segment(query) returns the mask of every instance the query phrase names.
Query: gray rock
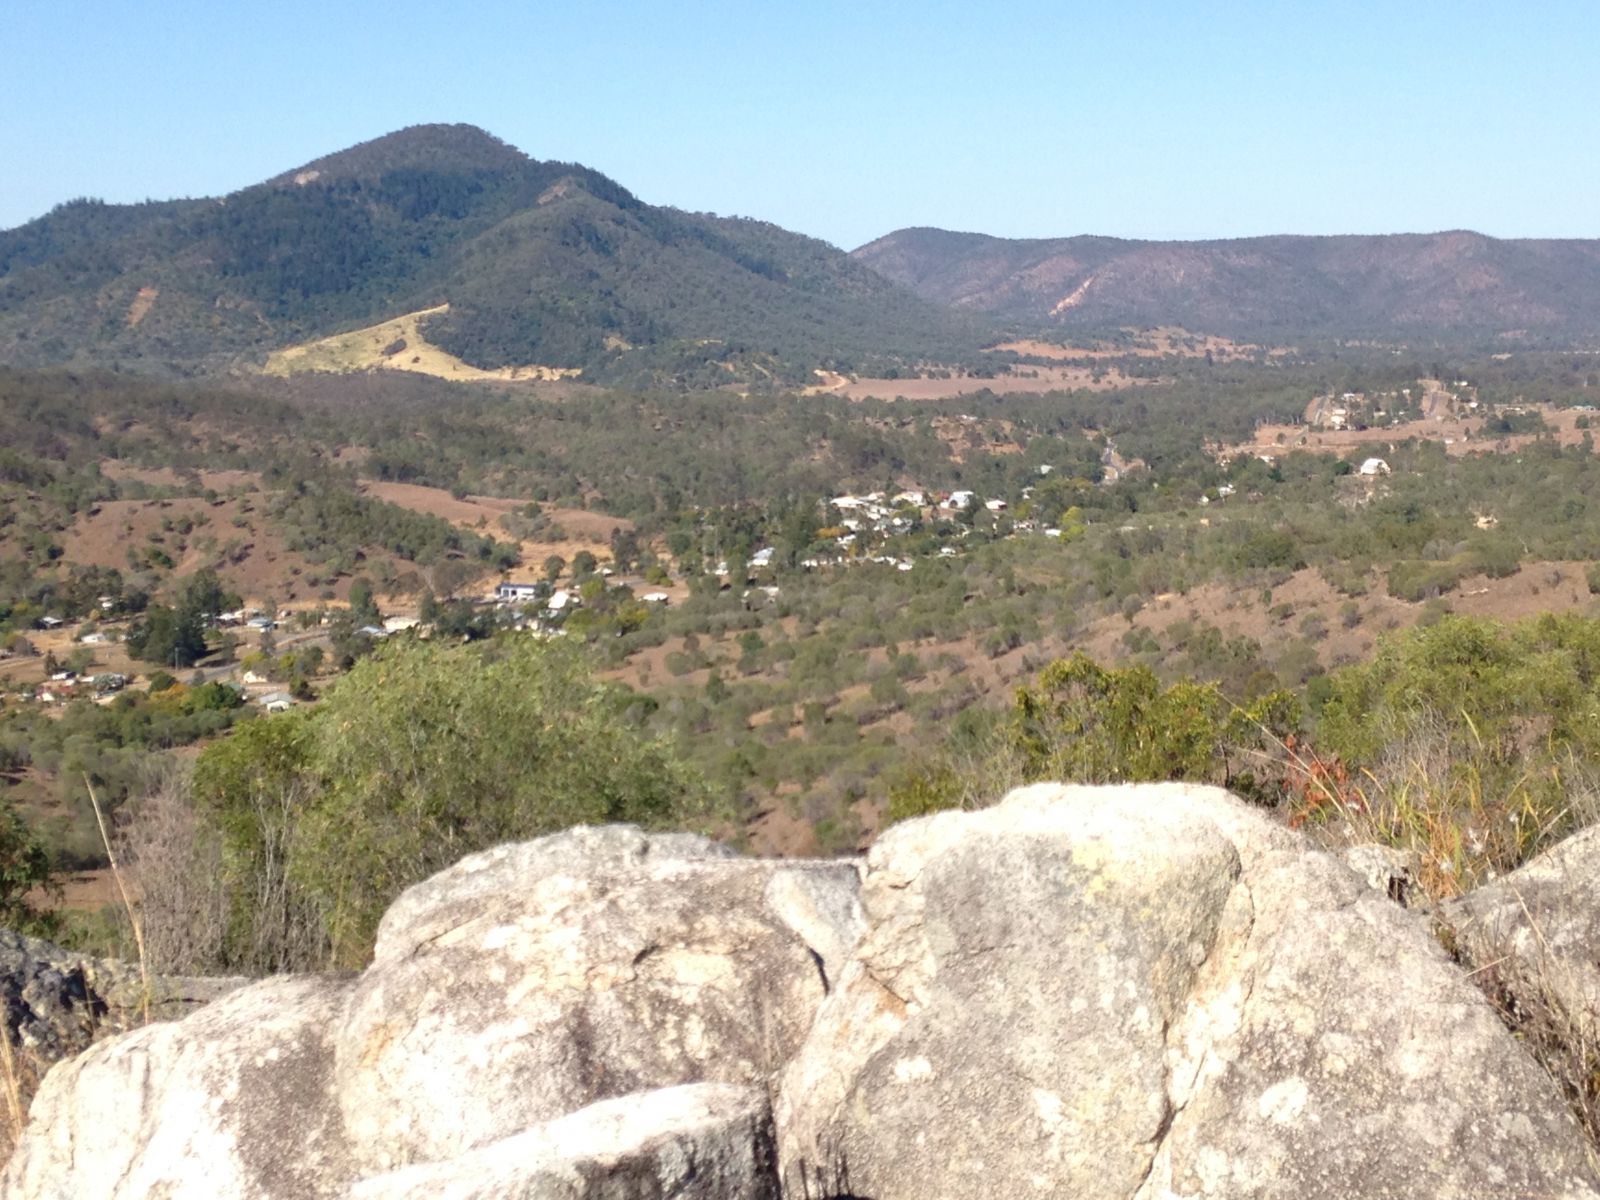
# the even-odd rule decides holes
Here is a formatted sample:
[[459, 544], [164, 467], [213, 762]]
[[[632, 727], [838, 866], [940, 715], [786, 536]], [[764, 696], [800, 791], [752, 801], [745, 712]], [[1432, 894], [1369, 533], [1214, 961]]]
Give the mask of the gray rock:
[[0, 1000], [3, 1004], [4, 1031], [35, 1067], [41, 1070], [88, 1047], [96, 1039], [142, 1025], [149, 1019], [177, 1019], [249, 982], [240, 978], [189, 978], [158, 976], [151, 979], [148, 991], [137, 965], [83, 955], [7, 929], [0, 929]]
[[1418, 922], [1331, 858], [1220, 790], [1176, 785], [1102, 788], [1025, 788], [991, 811], [937, 815], [890, 829], [870, 851], [862, 895], [868, 930], [785, 1078], [776, 1113], [786, 1193], [806, 1197], [940, 1198], [1045, 1195], [1092, 1197], [1600, 1196], [1582, 1136], [1549, 1082]]
[[382, 923], [373, 964], [358, 979], [274, 979], [243, 989], [182, 1022], [146, 1028], [100, 1045], [50, 1074], [0, 1193], [7, 1197], [146, 1196], [332, 1197], [361, 1184], [361, 1195], [694, 1196], [771, 1196], [776, 1188], [768, 1099], [776, 1074], [803, 1037], [860, 928], [857, 865], [740, 860], [706, 840], [615, 827], [585, 829], [473, 856], [401, 896]]
[[382, 923], [373, 966], [360, 978], [338, 1034], [337, 1091], [350, 1134], [370, 1171], [453, 1157], [610, 1097], [689, 1082], [768, 1085], [798, 1047], [828, 989], [828, 962], [841, 960], [856, 934], [858, 874], [853, 863], [783, 863], [736, 858], [702, 839], [648, 836], [628, 827], [590, 828], [472, 856], [402, 896]]
[[101, 1043], [51, 1071], [35, 1099], [28, 1126], [7, 1169], [0, 1195], [35, 1200], [129, 1200], [154, 1196], [180, 1200], [225, 1196], [253, 1200], [303, 1200], [338, 1195], [351, 1173], [332, 1086], [331, 1014], [340, 1010], [349, 981], [304, 977], [268, 980], [237, 991], [180, 1022], [155, 1024]]
[[1600, 1053], [1600, 826], [1593, 826], [1570, 837], [1517, 870], [1444, 905], [1444, 918], [1454, 932], [1462, 957], [1479, 972], [1486, 983], [1503, 986], [1530, 1017], [1549, 1023], [1551, 1031], [1574, 1047]]
[[769, 1104], [764, 1089], [720, 1084], [697, 1084], [647, 1092], [601, 1102], [442, 1163], [413, 1166], [362, 1181], [349, 1192], [350, 1200], [658, 1200], [778, 1200]]

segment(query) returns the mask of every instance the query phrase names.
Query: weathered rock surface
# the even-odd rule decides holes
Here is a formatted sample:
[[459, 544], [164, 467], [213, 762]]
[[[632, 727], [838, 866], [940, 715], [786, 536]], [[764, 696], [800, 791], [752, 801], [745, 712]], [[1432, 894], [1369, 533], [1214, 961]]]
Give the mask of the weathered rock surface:
[[868, 926], [856, 956], [786, 1075], [776, 1115], [787, 1194], [810, 1197], [922, 1198], [1051, 1195], [1106, 1197], [1600, 1196], [1584, 1139], [1550, 1083], [1420, 923], [1331, 858], [1217, 789], [1176, 786], [1095, 789], [1046, 786], [1021, 790], [991, 811], [937, 815], [890, 829], [871, 850], [862, 895]]
[[[293, 1200], [776, 1200], [860, 1197], [895, 1200], [1044, 1195], [1149, 1200], [1182, 1197], [1600, 1197], [1588, 1146], [1553, 1085], [1418, 916], [1388, 899], [1404, 867], [1367, 854], [1351, 868], [1222, 791], [1197, 787], [1062, 788], [1024, 788], [990, 811], [941, 814], [890, 829], [862, 864], [741, 860], [700, 839], [595, 827], [473, 856], [404, 894], [384, 919], [372, 965], [358, 977], [267, 979], [186, 1018], [106, 1040], [50, 1073], [0, 1192], [12, 1200], [228, 1197]], [[1461, 902], [1486, 922], [1513, 903], [1485, 894]]]
[[50, 1072], [33, 1103], [29, 1125], [6, 1172], [4, 1195], [48, 1200], [127, 1199], [156, 1196], [179, 1200], [221, 1197], [320, 1197], [336, 1195], [351, 1168], [331, 1089], [332, 1061], [329, 1014], [338, 1010], [350, 987], [348, 980], [299, 977], [268, 980], [240, 990], [180, 1022], [158, 1023], [102, 1043]]
[[442, 1163], [413, 1166], [362, 1181], [350, 1191], [350, 1200], [614, 1200], [778, 1200], [768, 1096], [763, 1088], [698, 1083], [604, 1101]]
[[0, 929], [0, 999], [4, 1004], [5, 1028], [18, 1048], [44, 1067], [78, 1052], [105, 1034], [124, 1031], [144, 1023], [147, 1007], [156, 1019], [177, 1019], [245, 984], [245, 979], [155, 977], [148, 990], [137, 966], [73, 952], [10, 930]]
[[368, 1167], [379, 1169], [452, 1156], [609, 1097], [692, 1081], [768, 1085], [800, 1045], [827, 990], [827, 957], [840, 958], [857, 935], [859, 878], [855, 865], [739, 859], [701, 838], [646, 837], [633, 829], [605, 826], [474, 855], [402, 896], [381, 925], [373, 967], [358, 981], [339, 1033], [336, 1071], [344, 1117]]
[[776, 1192], [767, 1096], [779, 1070], [798, 1047], [859, 930], [858, 868], [852, 863], [789, 863], [736, 858], [707, 840], [605, 826], [474, 855], [401, 896], [383, 922], [372, 966], [351, 979], [287, 978], [255, 983], [183, 1022], [157, 1025], [105, 1042], [50, 1074], [0, 1193], [7, 1197], [144, 1196], [335, 1197], [364, 1181], [363, 1195], [448, 1195], [766, 1197]]
[[1465, 960], [1503, 986], [1524, 1010], [1554, 1024], [1553, 1031], [1575, 1045], [1600, 1047], [1600, 887], [1600, 826], [1593, 826], [1565, 840], [1521, 868], [1446, 904], [1444, 912]]

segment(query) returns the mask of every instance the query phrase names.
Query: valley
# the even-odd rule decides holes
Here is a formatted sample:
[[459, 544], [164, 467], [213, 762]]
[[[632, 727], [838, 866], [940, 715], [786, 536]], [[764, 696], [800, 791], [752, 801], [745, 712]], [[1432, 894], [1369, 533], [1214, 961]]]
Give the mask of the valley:
[[[588, 167], [538, 161], [470, 127], [420, 126], [323, 158], [225, 198], [127, 207], [74, 203], [0, 237], [0, 793], [75, 882], [62, 901], [79, 938], [113, 937], [92, 911], [105, 854], [86, 804], [85, 781], [134, 827], [155, 779], [228, 758], [278, 728], [312, 727], [362, 687], [380, 707], [421, 662], [440, 672], [458, 651], [488, 656], [463, 677], [429, 676], [443, 692], [530, 648], [576, 657], [602, 711], [687, 772], [701, 827], [760, 854], [844, 854], [919, 807], [968, 802], [976, 773], [1012, 771], [1023, 697], [1061, 663], [1087, 663], [1144, 688], [1199, 688], [1231, 712], [1296, 713], [1273, 737], [1331, 740], [1338, 697], [1414, 639], [1523, 622], [1589, 620], [1600, 583], [1600, 465], [1590, 432], [1600, 369], [1584, 319], [1590, 247], [1574, 244], [1564, 273], [1516, 274], [1549, 248], [1458, 237], [1148, 244], [1086, 238], [1034, 244], [910, 230], [849, 254], [761, 222], [653, 207]], [[1523, 295], [1515, 337], [1477, 320], [1449, 296], [1450, 263], [1488, 254]], [[1348, 273], [1412, 275], [1433, 262], [1428, 305], [1396, 282], [1369, 306]], [[62, 247], [105, 247], [89, 270]], [[1293, 781], [1282, 775], [1271, 803], [1291, 804]], [[1270, 743], [1249, 752], [1288, 769]]]

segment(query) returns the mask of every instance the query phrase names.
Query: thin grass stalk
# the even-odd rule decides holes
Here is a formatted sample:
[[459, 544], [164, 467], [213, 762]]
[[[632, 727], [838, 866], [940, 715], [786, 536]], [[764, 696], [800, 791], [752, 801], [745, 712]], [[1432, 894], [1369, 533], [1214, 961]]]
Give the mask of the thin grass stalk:
[[153, 989], [142, 922], [130, 897], [106, 824], [103, 811], [89, 776], [85, 772], [84, 779], [96, 818], [99, 831], [120, 897], [134, 936], [139, 961], [142, 990], [142, 1013], [145, 1023], [149, 1023]]

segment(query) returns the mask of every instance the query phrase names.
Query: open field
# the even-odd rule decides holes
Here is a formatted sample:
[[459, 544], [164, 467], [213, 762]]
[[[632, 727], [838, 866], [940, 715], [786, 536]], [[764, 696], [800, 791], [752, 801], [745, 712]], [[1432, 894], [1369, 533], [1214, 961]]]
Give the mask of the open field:
[[613, 530], [632, 531], [635, 524], [628, 519], [582, 509], [541, 506], [541, 510], [562, 532], [560, 537], [514, 539], [507, 531], [500, 518], [528, 504], [525, 500], [473, 495], [459, 498], [444, 489], [394, 482], [371, 482], [363, 485], [366, 492], [397, 506], [444, 519], [454, 525], [518, 544], [524, 572], [537, 571], [544, 559], [553, 554], [568, 558], [585, 549], [603, 558]]
[[988, 377], [954, 373], [948, 378], [923, 377], [888, 379], [861, 378], [842, 381], [825, 390], [855, 400], [872, 398], [910, 401], [949, 399], [985, 390], [1001, 393], [1039, 394], [1059, 390], [1083, 390], [1106, 391], [1157, 381], [1126, 376], [1115, 367], [1068, 366], [1056, 367], [1024, 366]]
[[548, 381], [579, 376], [579, 369], [529, 365], [490, 370], [474, 367], [429, 342], [421, 330], [423, 320], [448, 311], [447, 304], [404, 315], [375, 325], [277, 351], [270, 355], [262, 370], [271, 376], [310, 371], [344, 372], [379, 369], [413, 372], [455, 381]]
[[[1275, 455], [1298, 449], [1340, 455], [1376, 453], [1412, 438], [1442, 443], [1447, 453], [1456, 456], [1488, 452], [1513, 453], [1538, 441], [1542, 433], [1499, 434], [1485, 431], [1486, 419], [1478, 415], [1459, 416], [1440, 411], [1430, 417], [1364, 429], [1337, 429], [1313, 427], [1305, 424], [1261, 424], [1250, 440], [1217, 448], [1219, 457], [1229, 458], [1241, 455]], [[1590, 431], [1577, 427], [1579, 421], [1594, 414], [1547, 404], [1525, 406], [1553, 428], [1556, 441], [1563, 446], [1579, 446]]]
[[1033, 339], [1020, 339], [995, 345], [991, 349], [1028, 356], [1075, 361], [1174, 356], [1185, 357], [1203, 357], [1209, 353], [1215, 361], [1251, 360], [1263, 354], [1280, 356], [1291, 352], [1284, 348], [1265, 349], [1257, 345], [1236, 342], [1221, 336], [1194, 334], [1178, 327], [1159, 327], [1151, 330], [1130, 331], [1131, 339], [1126, 345], [1116, 346], [1102, 344], [1085, 348]]

